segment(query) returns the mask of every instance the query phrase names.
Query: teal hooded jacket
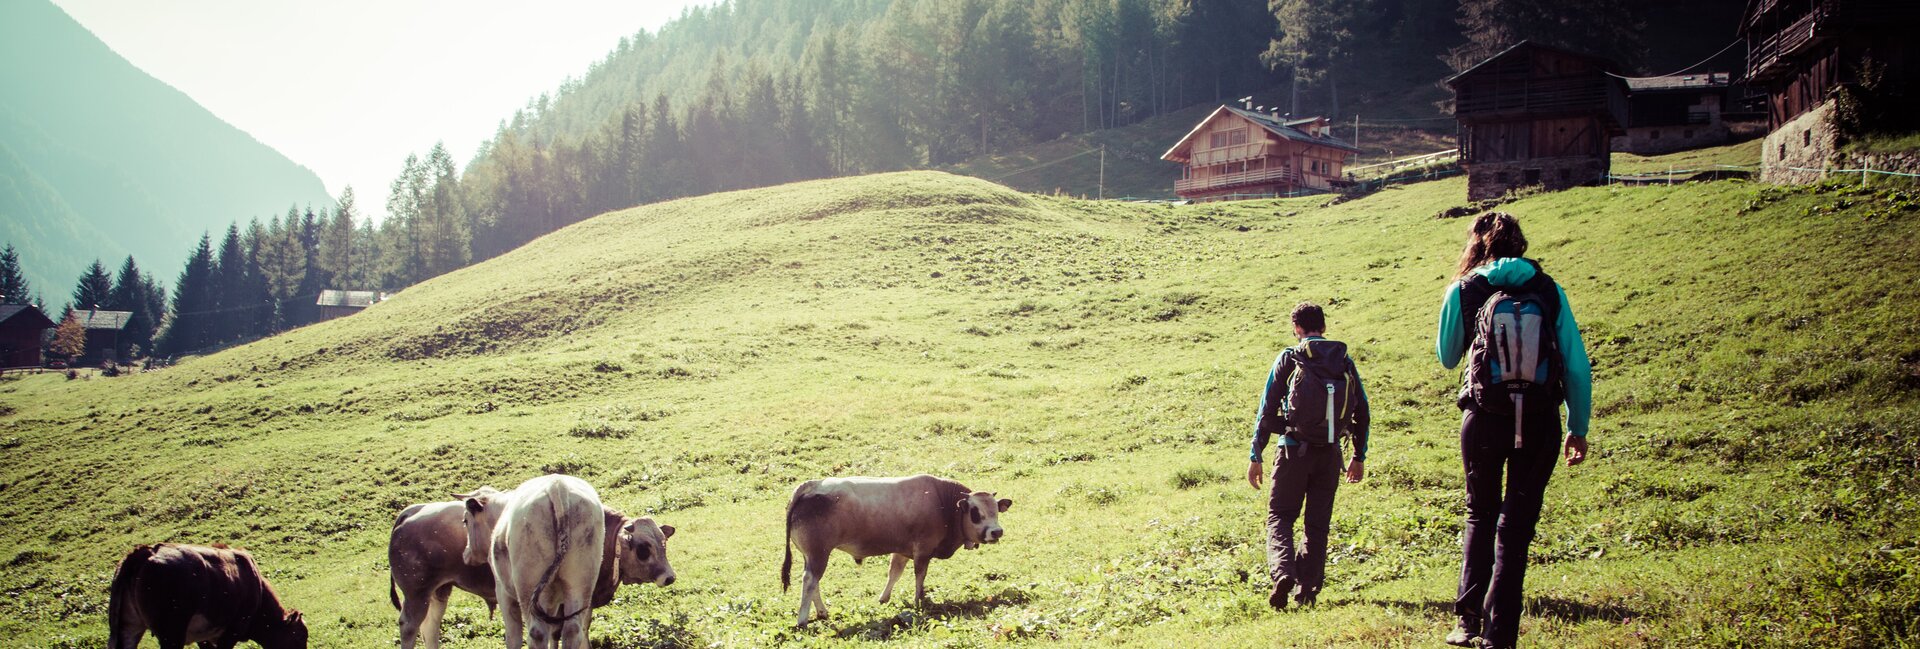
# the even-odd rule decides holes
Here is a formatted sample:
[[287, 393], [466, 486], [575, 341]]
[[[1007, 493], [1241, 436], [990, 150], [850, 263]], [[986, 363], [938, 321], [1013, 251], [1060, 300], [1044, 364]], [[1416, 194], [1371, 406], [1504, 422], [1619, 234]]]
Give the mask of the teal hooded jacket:
[[[1567, 423], [1570, 434], [1584, 438], [1589, 431], [1592, 403], [1592, 379], [1590, 362], [1575, 318], [1563, 288], [1556, 286], [1560, 301], [1559, 314], [1555, 326], [1559, 346], [1564, 356]], [[1439, 319], [1436, 350], [1440, 363], [1448, 369], [1457, 368], [1469, 345], [1461, 302], [1461, 282], [1457, 281], [1447, 285]], [[1533, 278], [1536, 272], [1533, 265], [1520, 258], [1500, 258], [1474, 269], [1471, 273], [1486, 277], [1494, 287], [1518, 286]]]

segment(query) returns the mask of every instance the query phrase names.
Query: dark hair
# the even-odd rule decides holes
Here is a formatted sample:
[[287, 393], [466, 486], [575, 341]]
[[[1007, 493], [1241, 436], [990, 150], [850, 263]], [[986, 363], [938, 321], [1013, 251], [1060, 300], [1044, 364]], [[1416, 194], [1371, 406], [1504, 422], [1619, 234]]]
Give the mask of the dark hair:
[[1291, 311], [1291, 322], [1303, 332], [1325, 332], [1326, 328], [1324, 311], [1322, 307], [1311, 302], [1301, 302]]
[[1455, 279], [1465, 278], [1474, 269], [1495, 259], [1524, 256], [1528, 245], [1516, 218], [1510, 214], [1502, 212], [1488, 212], [1474, 219], [1471, 225], [1467, 244], [1461, 256]]

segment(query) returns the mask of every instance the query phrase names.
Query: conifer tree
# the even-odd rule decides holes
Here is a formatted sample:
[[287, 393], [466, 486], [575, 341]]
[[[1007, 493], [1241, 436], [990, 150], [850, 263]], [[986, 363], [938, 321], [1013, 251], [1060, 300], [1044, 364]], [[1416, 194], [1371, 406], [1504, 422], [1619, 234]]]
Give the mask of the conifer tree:
[[210, 236], [204, 233], [198, 244], [190, 255], [175, 285], [170, 315], [158, 341], [158, 349], [166, 354], [177, 354], [198, 349], [213, 342], [215, 333], [211, 325], [215, 320], [213, 310], [217, 305], [215, 276], [216, 272]]
[[0, 304], [28, 304], [31, 288], [25, 278], [17, 253], [10, 243], [0, 253]]
[[83, 271], [72, 294], [72, 308], [80, 310], [106, 310], [112, 302], [113, 292], [112, 278], [97, 258]]

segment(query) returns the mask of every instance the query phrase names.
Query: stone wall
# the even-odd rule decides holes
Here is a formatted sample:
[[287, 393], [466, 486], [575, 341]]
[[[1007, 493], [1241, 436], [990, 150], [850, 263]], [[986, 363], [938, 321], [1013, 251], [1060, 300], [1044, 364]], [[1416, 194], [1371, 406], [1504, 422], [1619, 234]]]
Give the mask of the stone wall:
[[1777, 184], [1802, 184], [1819, 181], [1824, 174], [1819, 171], [1799, 171], [1791, 168], [1812, 169], [1816, 170], [1832, 167], [1838, 147], [1838, 135], [1831, 122], [1835, 102], [1829, 100], [1815, 109], [1801, 115], [1774, 130], [1763, 141], [1761, 181]]
[[1609, 158], [1567, 157], [1507, 162], [1482, 162], [1465, 165], [1469, 181], [1468, 200], [1481, 200], [1498, 197], [1514, 190], [1531, 185], [1539, 185], [1550, 191], [1586, 185], [1605, 184], [1609, 170]]

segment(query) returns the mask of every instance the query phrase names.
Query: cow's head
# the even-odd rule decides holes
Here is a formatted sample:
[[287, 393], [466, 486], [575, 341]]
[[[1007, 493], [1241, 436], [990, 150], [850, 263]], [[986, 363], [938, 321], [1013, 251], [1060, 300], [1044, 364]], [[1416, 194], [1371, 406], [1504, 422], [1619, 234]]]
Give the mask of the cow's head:
[[1013, 503], [1010, 499], [1000, 499], [996, 501], [992, 492], [975, 492], [958, 501], [956, 507], [961, 518], [966, 549], [974, 549], [981, 543], [995, 543], [1003, 537], [1004, 531], [997, 518], [998, 513], [1008, 511]]
[[287, 612], [282, 619], [267, 625], [261, 637], [255, 639], [263, 649], [306, 649], [308, 645], [308, 631], [301, 613], [296, 610]]
[[502, 507], [499, 497], [502, 492], [490, 487], [484, 486], [468, 494], [453, 494], [454, 498], [464, 502], [467, 543], [461, 558], [466, 564], [476, 566], [488, 564], [491, 541], [494, 528], [499, 520]]
[[676, 576], [667, 559], [666, 541], [676, 532], [672, 526], [658, 525], [649, 517], [626, 519], [618, 536], [622, 555], [620, 559], [620, 583], [627, 584], [655, 583], [662, 586], [674, 584]]

